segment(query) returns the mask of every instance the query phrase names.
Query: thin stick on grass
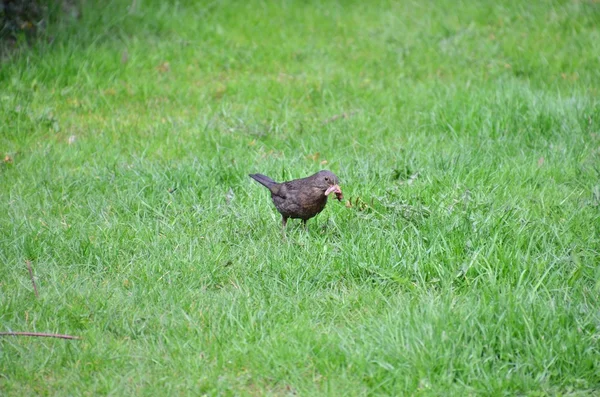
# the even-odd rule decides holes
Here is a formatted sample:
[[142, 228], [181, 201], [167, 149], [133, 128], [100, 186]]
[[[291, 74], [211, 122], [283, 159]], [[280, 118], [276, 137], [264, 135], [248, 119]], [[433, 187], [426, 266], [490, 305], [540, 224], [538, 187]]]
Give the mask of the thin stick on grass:
[[29, 273], [33, 286], [36, 298], [39, 298], [39, 296], [33, 273], [31, 265], [31, 262], [28, 260], [26, 260], [26, 264], [28, 268]]
[[42, 333], [28, 332], [0, 332], [0, 336], [22, 336], [39, 337], [43, 337], [58, 338], [62, 339], [79, 340], [83, 338], [77, 336], [68, 335], [62, 334]]
[[327, 124], [337, 120], [341, 118], [345, 118], [344, 119], [348, 118], [357, 113], [357, 111], [351, 111], [349, 112], [345, 112], [341, 114], [336, 115], [330, 118], [323, 121], [323, 124]]

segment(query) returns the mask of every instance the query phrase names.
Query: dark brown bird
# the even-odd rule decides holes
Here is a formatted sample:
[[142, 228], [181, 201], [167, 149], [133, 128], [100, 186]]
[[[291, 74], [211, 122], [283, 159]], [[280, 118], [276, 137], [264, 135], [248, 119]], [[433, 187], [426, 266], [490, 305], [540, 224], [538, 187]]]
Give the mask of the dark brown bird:
[[288, 218], [292, 218], [301, 219], [306, 227], [307, 220], [319, 214], [325, 207], [329, 194], [334, 193], [340, 202], [343, 198], [341, 189], [338, 185], [339, 181], [336, 175], [329, 171], [324, 170], [305, 178], [297, 179], [281, 183], [277, 183], [267, 176], [260, 174], [250, 174], [251, 177], [269, 189], [275, 206], [282, 216], [282, 224], [285, 229]]

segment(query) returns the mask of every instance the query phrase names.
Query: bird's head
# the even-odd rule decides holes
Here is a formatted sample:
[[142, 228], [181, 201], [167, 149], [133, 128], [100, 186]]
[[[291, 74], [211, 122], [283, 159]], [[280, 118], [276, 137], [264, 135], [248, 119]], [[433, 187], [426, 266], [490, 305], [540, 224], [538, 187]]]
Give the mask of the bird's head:
[[341, 189], [339, 185], [339, 180], [337, 176], [330, 171], [326, 170], [322, 170], [315, 175], [316, 186], [324, 191], [324, 194], [327, 196], [332, 193], [336, 193], [336, 198], [341, 201], [343, 197]]

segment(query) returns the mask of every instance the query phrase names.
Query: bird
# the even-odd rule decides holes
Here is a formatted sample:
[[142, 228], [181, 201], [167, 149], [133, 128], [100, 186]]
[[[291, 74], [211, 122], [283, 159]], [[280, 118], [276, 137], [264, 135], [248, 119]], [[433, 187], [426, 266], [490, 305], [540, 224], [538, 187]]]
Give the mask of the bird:
[[341, 201], [343, 197], [338, 178], [335, 174], [327, 170], [322, 170], [310, 176], [285, 182], [279, 183], [264, 175], [260, 174], [249, 174], [249, 176], [270, 190], [272, 199], [275, 206], [278, 211], [282, 216], [282, 227], [284, 234], [288, 218], [297, 219], [301, 219], [306, 230], [308, 220], [321, 212], [324, 208], [327, 202], [328, 197], [331, 193], [335, 193], [337, 200]]

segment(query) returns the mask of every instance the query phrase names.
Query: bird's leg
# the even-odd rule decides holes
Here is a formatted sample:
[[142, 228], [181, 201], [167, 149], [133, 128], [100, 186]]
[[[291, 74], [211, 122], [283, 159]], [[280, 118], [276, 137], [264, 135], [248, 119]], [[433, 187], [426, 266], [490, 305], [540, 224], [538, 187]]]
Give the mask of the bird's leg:
[[308, 230], [307, 225], [307, 219], [303, 219], [302, 221], [304, 226], [305, 231], [306, 231]]
[[284, 216], [282, 216], [282, 233], [284, 240], [286, 237], [286, 227], [288, 218]]

